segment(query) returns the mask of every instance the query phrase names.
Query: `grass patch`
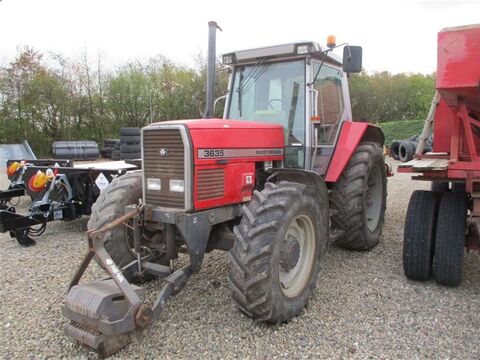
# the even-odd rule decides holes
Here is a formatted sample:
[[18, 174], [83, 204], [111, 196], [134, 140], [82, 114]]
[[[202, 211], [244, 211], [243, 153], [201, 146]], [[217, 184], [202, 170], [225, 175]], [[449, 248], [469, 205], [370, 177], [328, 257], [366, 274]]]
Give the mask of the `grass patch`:
[[379, 125], [384, 133], [385, 137], [385, 145], [389, 146], [393, 140], [402, 140], [407, 139], [413, 135], [417, 135], [420, 134], [423, 128], [425, 120], [423, 118], [418, 120], [402, 120], [380, 123], [376, 124]]

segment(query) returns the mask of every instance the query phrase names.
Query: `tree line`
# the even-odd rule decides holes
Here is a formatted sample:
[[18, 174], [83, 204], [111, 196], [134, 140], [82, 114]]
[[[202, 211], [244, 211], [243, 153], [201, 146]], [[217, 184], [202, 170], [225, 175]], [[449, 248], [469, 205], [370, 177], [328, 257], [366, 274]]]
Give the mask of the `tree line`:
[[[27, 139], [38, 155], [48, 155], [51, 150], [51, 143], [57, 140], [94, 140], [100, 143], [107, 138], [118, 138], [119, 129], [126, 126], [141, 127], [153, 121], [198, 118], [202, 117], [205, 105], [206, 61], [201, 55], [197, 56], [194, 67], [178, 64], [163, 56], [158, 56], [145, 62], [131, 61], [112, 71], [105, 68], [100, 55], [94, 63], [86, 55], [79, 59], [70, 59], [55, 53], [44, 54], [27, 47], [20, 50], [12, 62], [0, 68], [0, 143], [16, 143]], [[350, 77], [350, 91], [354, 119], [363, 119], [374, 123], [384, 121], [422, 118], [426, 116], [434, 90], [434, 76], [404, 74], [392, 75], [386, 72], [370, 74], [364, 72]], [[228, 71], [218, 64], [216, 97], [226, 93], [228, 82]], [[222, 103], [217, 110], [217, 116], [222, 114]]]

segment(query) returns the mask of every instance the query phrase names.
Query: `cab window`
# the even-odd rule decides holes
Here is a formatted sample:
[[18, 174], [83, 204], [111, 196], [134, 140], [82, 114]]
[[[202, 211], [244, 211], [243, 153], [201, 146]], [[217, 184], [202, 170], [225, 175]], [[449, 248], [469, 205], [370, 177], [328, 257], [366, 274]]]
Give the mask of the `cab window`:
[[[334, 143], [345, 108], [342, 87], [342, 74], [340, 70], [324, 65], [323, 65], [317, 78], [314, 84], [314, 89], [319, 93], [316, 97], [317, 114], [320, 118], [320, 125], [318, 133], [318, 143], [326, 145]], [[315, 62], [314, 69], [314, 75], [318, 70], [319, 64]]]

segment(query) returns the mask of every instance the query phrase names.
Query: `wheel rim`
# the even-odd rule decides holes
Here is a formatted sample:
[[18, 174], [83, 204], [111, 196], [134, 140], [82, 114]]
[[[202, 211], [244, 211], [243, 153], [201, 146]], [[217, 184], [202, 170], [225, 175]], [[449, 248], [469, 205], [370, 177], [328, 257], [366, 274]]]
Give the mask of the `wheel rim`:
[[365, 213], [366, 223], [369, 231], [373, 232], [377, 229], [380, 219], [381, 212], [382, 206], [382, 194], [383, 190], [382, 181], [382, 176], [380, 168], [378, 166], [374, 166], [371, 171], [368, 180], [368, 188], [366, 193], [365, 204]]
[[280, 264], [279, 269], [279, 278], [282, 291], [287, 297], [296, 297], [302, 292], [309, 281], [315, 260], [315, 247], [316, 247], [314, 227], [310, 217], [306, 215], [299, 215], [291, 222], [287, 230], [282, 246], [282, 252], [281, 256], [285, 256], [284, 250], [287, 244], [288, 249], [295, 249], [292, 251], [297, 252], [297, 244], [289, 247], [288, 245], [298, 243], [298, 260], [288, 268], [288, 265]]

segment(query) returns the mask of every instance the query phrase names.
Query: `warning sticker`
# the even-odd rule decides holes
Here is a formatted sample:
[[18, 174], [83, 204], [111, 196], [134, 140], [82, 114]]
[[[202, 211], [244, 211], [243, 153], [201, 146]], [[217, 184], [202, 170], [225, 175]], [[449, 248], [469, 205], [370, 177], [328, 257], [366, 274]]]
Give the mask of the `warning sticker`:
[[96, 177], [95, 183], [100, 190], [104, 190], [109, 184], [109, 182], [108, 180], [103, 173], [100, 173], [97, 178]]

